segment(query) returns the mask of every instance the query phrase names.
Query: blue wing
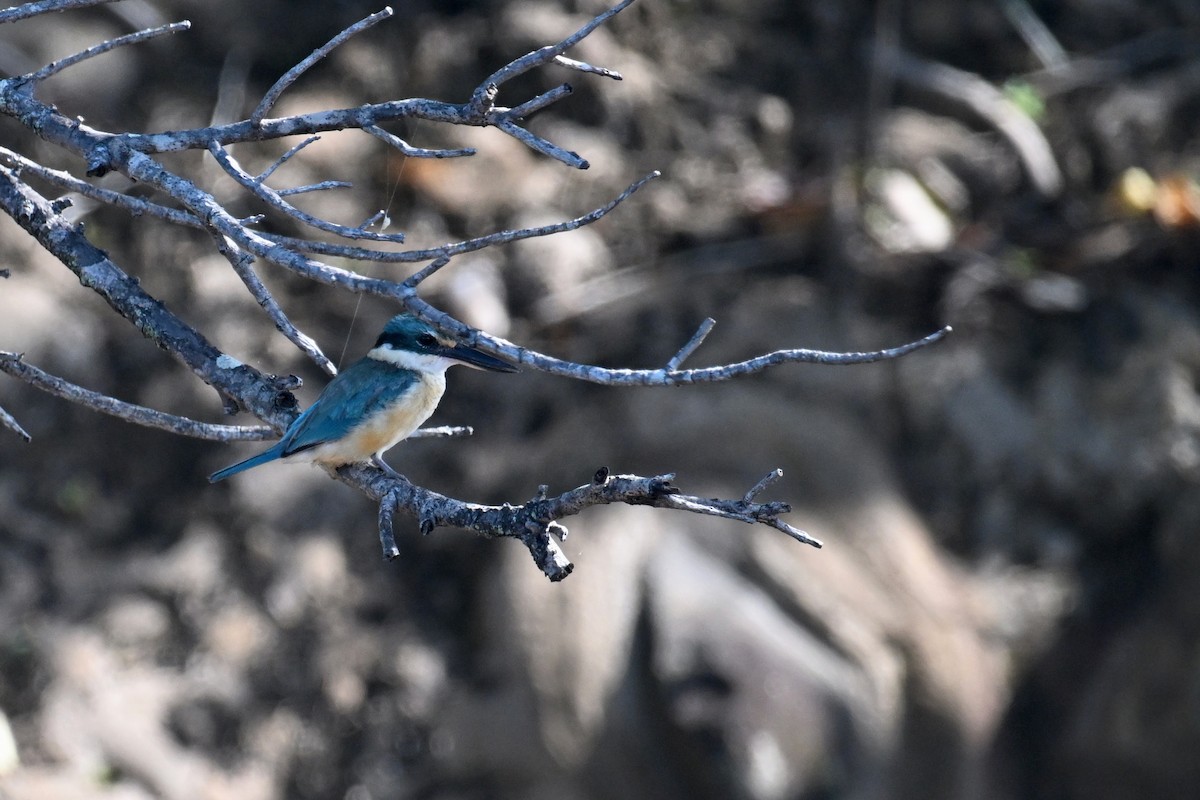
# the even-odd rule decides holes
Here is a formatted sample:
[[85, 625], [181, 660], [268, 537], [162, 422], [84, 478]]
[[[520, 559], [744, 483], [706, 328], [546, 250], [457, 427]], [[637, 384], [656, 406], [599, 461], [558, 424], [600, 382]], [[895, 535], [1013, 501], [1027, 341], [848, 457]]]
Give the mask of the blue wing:
[[215, 482], [270, 461], [289, 456], [345, 436], [363, 419], [385, 408], [403, 396], [418, 379], [416, 373], [365, 357], [339, 373], [318, 398], [288, 429], [281, 440], [266, 451], [210, 475], [209, 482]]
[[314, 404], [299, 417], [288, 430], [281, 441], [281, 458], [345, 437], [361, 421], [386, 408], [401, 398], [418, 380], [417, 374], [371, 358], [364, 358], [342, 371], [326, 388]]

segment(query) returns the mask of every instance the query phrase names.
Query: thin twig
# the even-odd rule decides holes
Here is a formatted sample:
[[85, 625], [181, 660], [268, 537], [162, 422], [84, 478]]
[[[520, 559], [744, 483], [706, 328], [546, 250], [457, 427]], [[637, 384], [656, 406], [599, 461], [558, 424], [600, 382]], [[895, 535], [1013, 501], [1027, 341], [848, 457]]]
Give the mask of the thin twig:
[[496, 128], [516, 139], [532, 149], [567, 165], [581, 170], [590, 168], [590, 164], [577, 153], [566, 150], [518, 125], [507, 118], [498, 120], [495, 124]]
[[554, 56], [553, 62], [558, 65], [580, 72], [597, 75], [619, 81], [623, 79], [623, 75], [617, 71], [568, 58], [562, 55]]
[[256, 180], [261, 183], [265, 182], [274, 172], [304, 148], [321, 139], [319, 135], [312, 135], [307, 137], [303, 140], [289, 149], [281, 156], [261, 173], [257, 176]]
[[0, 425], [7, 428], [15, 433], [26, 442], [30, 442], [32, 437], [18, 422], [13, 416], [2, 407], [0, 407]]
[[381, 209], [359, 225], [359, 229], [366, 229], [378, 224], [384, 227], [390, 222], [386, 209]]
[[[426, 261], [443, 256], [455, 256], [477, 251], [489, 247], [574, 230], [595, 222], [604, 217], [647, 183], [659, 177], [661, 173], [655, 171], [634, 182], [610, 202], [576, 218], [539, 227], [500, 231], [463, 241], [443, 244], [432, 248], [392, 252], [362, 248], [335, 243], [317, 242], [274, 234], [261, 234], [266, 238], [293, 251], [334, 257], [383, 263], [410, 263]], [[362, 227], [369, 225], [370, 219]]]
[[422, 428], [409, 435], [407, 439], [430, 438], [446, 438], [470, 436], [475, 432], [472, 426], [437, 426], [436, 427]]
[[403, 285], [415, 289], [422, 282], [445, 266], [450, 262], [450, 257], [443, 255], [405, 280]]
[[269, 89], [251, 115], [249, 120], [256, 128], [260, 125], [283, 92], [306, 71], [326, 56], [334, 49], [355, 35], [392, 16], [394, 10], [389, 6], [348, 27], [289, 70]]
[[277, 330], [322, 369], [327, 374], [333, 376], [337, 375], [337, 368], [324, 354], [315, 340], [298, 329], [290, 320], [253, 269], [252, 264], [255, 258], [242, 250], [227, 237], [214, 233], [213, 235], [218, 251], [227, 259], [238, 276], [259, 305], [273, 322]]
[[804, 531], [796, 528], [781, 520], [775, 518], [771, 519], [755, 520], [779, 530], [794, 539], [802, 543], [818, 548], [822, 548], [823, 544], [821, 540], [814, 538]]
[[353, 184], [347, 181], [333, 180], [327, 180], [316, 183], [284, 189], [275, 190], [276, 194], [281, 197], [285, 197], [321, 191], [336, 189], [348, 189], [353, 188]]
[[764, 490], [783, 476], [783, 469], [777, 468], [760, 479], [744, 496], [742, 501], [748, 504], [755, 500]]
[[25, 80], [35, 84], [52, 76], [69, 67], [122, 46], [138, 43], [161, 36], [191, 29], [191, 23], [185, 20], [133, 33], [107, 40], [82, 51], [55, 61], [36, 71], [25, 76]]
[[701, 345], [716, 324], [716, 320], [710, 317], [705, 319], [690, 339], [667, 363], [665, 369], [668, 373], [677, 371], [681, 363], [693, 354]]
[[564, 83], [516, 107], [498, 113], [498, 116], [511, 120], [522, 119], [530, 116], [557, 101], [573, 93], [573, 89], [570, 84]]
[[245, 441], [259, 441], [276, 438], [279, 434], [270, 427], [248, 427], [206, 423], [170, 414], [127, 402], [81, 387], [24, 362], [21, 354], [0, 350], [0, 370], [41, 390], [53, 395], [135, 424], [194, 438], [222, 442]]
[[419, 158], [432, 158], [439, 159], [472, 156], [476, 154], [475, 148], [439, 149], [428, 149], [414, 147], [402, 139], [374, 125], [367, 125], [361, 129], [398, 150], [405, 156]]
[[40, 0], [40, 2], [33, 2], [0, 10], [0, 24], [17, 21], [39, 15], [50, 13], [55, 13], [78, 8], [82, 8], [115, 2], [120, 0]]
[[377, 242], [400, 243], [404, 241], [403, 233], [389, 234], [380, 234], [342, 225], [318, 218], [300, 210], [283, 199], [277, 191], [267, 186], [242, 169], [234, 157], [222, 146], [213, 141], [208, 149], [223, 169], [239, 183], [273, 208], [313, 228], [338, 235], [344, 238], [365, 240]]

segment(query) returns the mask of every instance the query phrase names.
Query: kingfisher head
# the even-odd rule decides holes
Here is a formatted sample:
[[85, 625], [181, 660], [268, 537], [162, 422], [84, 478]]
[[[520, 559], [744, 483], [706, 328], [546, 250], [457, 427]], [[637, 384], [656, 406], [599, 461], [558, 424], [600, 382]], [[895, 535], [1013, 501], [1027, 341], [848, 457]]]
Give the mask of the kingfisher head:
[[387, 323], [367, 356], [402, 368], [428, 373], [440, 373], [453, 364], [459, 363], [476, 368], [505, 372], [517, 372], [516, 367], [445, 335], [428, 323], [410, 314], [402, 314], [394, 317]]

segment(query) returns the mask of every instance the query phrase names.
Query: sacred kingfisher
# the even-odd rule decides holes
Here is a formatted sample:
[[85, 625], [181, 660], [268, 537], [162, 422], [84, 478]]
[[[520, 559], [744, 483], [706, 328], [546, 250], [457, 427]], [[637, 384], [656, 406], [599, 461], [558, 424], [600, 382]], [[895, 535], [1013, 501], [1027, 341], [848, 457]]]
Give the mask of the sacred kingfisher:
[[289, 426], [280, 441], [264, 452], [212, 474], [209, 482], [216, 482], [243, 471], [277, 459], [300, 462], [314, 462], [328, 467], [368, 460], [395, 474], [382, 460], [382, 453], [415, 432], [434, 411], [445, 390], [445, 370], [454, 363], [501, 372], [516, 372], [518, 368], [441, 334], [431, 325], [407, 313], [391, 318], [366, 356], [341, 372], [328, 384], [315, 402]]

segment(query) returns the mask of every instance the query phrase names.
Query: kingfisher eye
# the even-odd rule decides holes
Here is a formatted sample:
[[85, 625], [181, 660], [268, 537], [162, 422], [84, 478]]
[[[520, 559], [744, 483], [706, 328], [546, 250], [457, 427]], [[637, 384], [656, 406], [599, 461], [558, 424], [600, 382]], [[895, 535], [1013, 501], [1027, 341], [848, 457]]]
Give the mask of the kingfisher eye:
[[418, 344], [424, 347], [433, 347], [438, 343], [436, 337], [428, 332], [417, 335], [416, 340]]

